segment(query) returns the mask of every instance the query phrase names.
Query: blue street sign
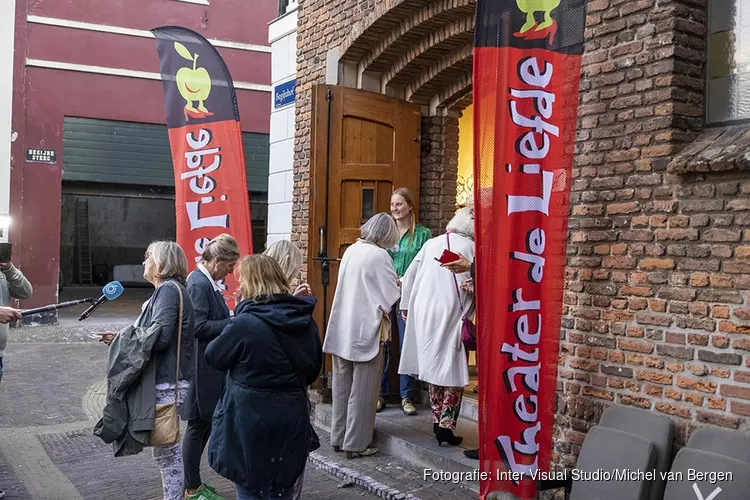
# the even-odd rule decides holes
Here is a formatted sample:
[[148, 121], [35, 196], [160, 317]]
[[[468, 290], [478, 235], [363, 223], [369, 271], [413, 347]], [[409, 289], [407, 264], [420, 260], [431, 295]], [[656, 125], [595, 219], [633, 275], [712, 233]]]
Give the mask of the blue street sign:
[[295, 102], [296, 98], [296, 80], [292, 80], [278, 85], [274, 87], [274, 107], [278, 108]]

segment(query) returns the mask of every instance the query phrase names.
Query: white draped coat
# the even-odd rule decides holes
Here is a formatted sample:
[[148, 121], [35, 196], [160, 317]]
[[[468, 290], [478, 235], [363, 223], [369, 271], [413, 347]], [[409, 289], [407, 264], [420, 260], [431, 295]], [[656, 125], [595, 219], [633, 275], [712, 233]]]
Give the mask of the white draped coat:
[[[466, 387], [469, 383], [467, 354], [461, 341], [462, 318], [461, 303], [471, 319], [474, 308], [474, 296], [460, 289], [460, 285], [470, 277], [469, 273], [455, 275], [459, 288], [457, 293], [453, 273], [444, 268], [436, 261], [447, 247], [447, 241], [445, 233], [428, 241], [411, 264], [402, 282], [401, 309], [408, 311], [404, 341], [399, 366], [399, 373], [413, 376], [428, 383], [448, 387]], [[474, 260], [474, 241], [467, 237], [452, 232], [450, 239], [451, 251], [465, 255], [470, 262]]]
[[380, 348], [380, 327], [384, 315], [388, 315], [401, 294], [397, 283], [398, 277], [394, 269], [392, 259], [387, 251], [373, 244], [358, 240], [345, 251], [339, 266], [338, 280], [322, 351], [353, 362], [369, 362], [378, 355]]

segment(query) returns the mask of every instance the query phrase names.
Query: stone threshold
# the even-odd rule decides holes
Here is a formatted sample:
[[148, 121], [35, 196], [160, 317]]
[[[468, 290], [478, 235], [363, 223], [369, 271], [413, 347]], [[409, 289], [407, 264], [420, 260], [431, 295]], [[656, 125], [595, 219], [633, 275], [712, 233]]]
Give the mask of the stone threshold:
[[351, 485], [355, 485], [367, 492], [386, 500], [421, 500], [412, 494], [402, 492], [394, 488], [377, 481], [371, 477], [344, 466], [318, 453], [314, 452], [308, 456], [308, 463], [336, 478], [340, 479], [344, 481], [343, 488]]
[[[464, 450], [478, 448], [478, 429], [476, 421], [465, 417], [476, 413], [476, 401], [466, 400], [462, 406], [462, 417], [458, 423], [456, 434], [465, 438], [460, 446], [453, 447], [446, 444], [439, 446], [433, 434], [431, 413], [428, 406], [418, 405], [418, 414], [414, 416], [405, 416], [399, 407], [389, 406], [376, 416], [373, 445], [385, 454], [399, 459], [421, 473], [428, 469], [437, 472], [450, 472], [473, 473], [479, 466], [479, 462], [466, 458], [463, 454]], [[315, 426], [330, 433], [332, 408], [330, 404], [317, 404], [315, 408]], [[463, 481], [458, 485], [463, 489], [478, 495], [480, 484], [476, 481]]]

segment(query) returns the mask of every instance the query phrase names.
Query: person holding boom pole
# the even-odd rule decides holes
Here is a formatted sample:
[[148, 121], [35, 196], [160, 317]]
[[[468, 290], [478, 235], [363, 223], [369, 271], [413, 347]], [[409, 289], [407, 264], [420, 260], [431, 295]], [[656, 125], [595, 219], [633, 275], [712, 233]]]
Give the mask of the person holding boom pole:
[[[0, 382], [2, 381], [4, 352], [7, 342], [9, 331], [9, 323], [16, 321], [21, 319], [21, 311], [13, 308], [8, 307], [12, 298], [21, 299], [29, 298], [33, 292], [32, 286], [22, 273], [9, 262], [0, 262]], [[0, 498], [5, 498], [5, 492], [0, 489]]]

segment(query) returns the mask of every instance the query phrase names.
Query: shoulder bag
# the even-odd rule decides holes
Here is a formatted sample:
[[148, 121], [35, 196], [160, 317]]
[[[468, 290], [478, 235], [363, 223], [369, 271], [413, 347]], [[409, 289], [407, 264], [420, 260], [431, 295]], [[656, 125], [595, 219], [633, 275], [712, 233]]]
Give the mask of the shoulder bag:
[[[455, 273], [452, 273], [455, 287], [462, 313], [462, 319], [461, 340], [464, 346], [467, 351], [475, 351], [477, 348], [476, 325], [467, 317], [461, 298], [460, 291]], [[450, 233], [446, 233], [446, 235], [448, 250], [450, 250], [450, 239], [449, 237]]]
[[183, 295], [179, 284], [173, 283], [177, 288], [179, 296], [179, 308], [177, 338], [178, 338], [177, 347], [176, 371], [174, 395], [174, 402], [166, 404], [157, 404], [155, 414], [154, 425], [149, 437], [148, 446], [152, 447], [157, 446], [167, 446], [175, 444], [180, 441], [180, 426], [178, 406], [178, 395], [179, 385], [181, 345], [183, 314]]

